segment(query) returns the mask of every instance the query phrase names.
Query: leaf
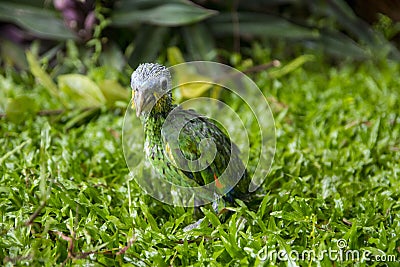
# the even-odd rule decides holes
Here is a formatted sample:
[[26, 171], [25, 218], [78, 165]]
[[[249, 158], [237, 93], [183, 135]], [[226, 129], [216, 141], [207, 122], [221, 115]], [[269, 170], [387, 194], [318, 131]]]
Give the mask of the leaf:
[[224, 35], [232, 36], [232, 34], [238, 34], [242, 36], [255, 36], [295, 38], [315, 38], [318, 34], [318, 33], [308, 28], [292, 23], [285, 19], [279, 17], [257, 13], [241, 12], [238, 16], [239, 24], [237, 30], [233, 26], [231, 13], [224, 13], [210, 19], [210, 26], [215, 35], [219, 36]]
[[208, 210], [208, 209], [201, 207], [201, 211], [204, 213], [207, 218], [215, 228], [216, 227], [219, 225], [221, 225], [221, 223], [218, 218], [214, 212]]
[[228, 234], [221, 228], [219, 226], [218, 231], [219, 235], [220, 233], [220, 238], [226, 250], [232, 258], [242, 257], [241, 256], [240, 249], [236, 243], [232, 242], [229, 238]]
[[[181, 85], [180, 88], [181, 96], [184, 98], [188, 98], [188, 99], [200, 96], [205, 92], [212, 88], [213, 84], [207, 82], [211, 82], [213, 81], [209, 78], [198, 74], [188, 73], [183, 73], [183, 72], [177, 75], [177, 79], [179, 79]], [[202, 81], [198, 83], [188, 83], [193, 81]]]
[[90, 79], [84, 75], [76, 74], [68, 74], [66, 75], [60, 75], [58, 78], [58, 82], [60, 90], [71, 100], [74, 102], [69, 105], [76, 106], [85, 107], [89, 107], [100, 106], [106, 103], [106, 100], [102, 92], [98, 86]]
[[19, 123], [25, 120], [26, 118], [35, 116], [37, 111], [38, 111], [38, 106], [36, 102], [33, 98], [30, 97], [25, 95], [21, 95], [9, 100], [6, 109], [6, 115], [9, 120], [15, 123]]
[[155, 219], [148, 209], [148, 207], [143, 201], [139, 201], [139, 205], [143, 213], [146, 218], [148, 223], [150, 226], [152, 230], [157, 231], [159, 232], [160, 230]]
[[140, 63], [145, 62], [151, 62], [156, 59], [159, 52], [163, 47], [163, 41], [165, 37], [169, 32], [169, 29], [164, 27], [160, 27], [148, 25], [143, 25], [141, 28], [134, 41], [135, 45], [135, 49], [129, 59], [129, 64], [132, 68], [136, 68]]
[[203, 238], [200, 243], [198, 247], [198, 258], [199, 262], [201, 262], [208, 257], [206, 249], [204, 247], [204, 238]]
[[[175, 73], [173, 74], [174, 80], [175, 85], [179, 86], [180, 92], [180, 97], [187, 98], [192, 98], [197, 97], [201, 95], [208, 90], [213, 87], [213, 81], [211, 78], [198, 74], [195, 69], [188, 68], [184, 64], [180, 67], [174, 67], [173, 69]], [[184, 63], [185, 61], [180, 50], [176, 47], [172, 47], [167, 50], [168, 61], [173, 65]], [[197, 84], [196, 81], [200, 81]]]
[[260, 205], [257, 211], [257, 215], [258, 213], [261, 218], [264, 216], [264, 215], [267, 208], [267, 205], [270, 204], [271, 199], [269, 191], [263, 198], [263, 200], [262, 200]]
[[2, 61], [7, 62], [7, 64], [11, 64], [13, 67], [14, 65], [18, 68], [22, 70], [27, 70], [28, 68], [28, 64], [24, 51], [23, 47], [6, 39], [1, 39], [2, 44], [0, 47]]
[[342, 33], [338, 32], [322, 32], [321, 36], [314, 40], [310, 40], [310, 46], [314, 42], [322, 48], [331, 54], [359, 59], [365, 59], [368, 55], [365, 49], [363, 48], [353, 40], [349, 37]]
[[185, 63], [185, 60], [181, 52], [178, 47], [169, 47], [167, 50], [167, 54], [168, 60], [171, 65], [175, 65], [183, 63]]
[[130, 95], [130, 91], [121, 86], [117, 81], [113, 80], [103, 80], [98, 83], [98, 85], [107, 102], [107, 105], [114, 105], [115, 102], [120, 100], [128, 102], [129, 100]]
[[370, 131], [370, 135], [368, 139], [368, 145], [370, 149], [374, 149], [376, 146], [379, 140], [379, 134], [381, 127], [381, 121], [379, 117], [373, 126], [372, 126]]
[[[333, 49], [328, 52], [335, 52], [340, 55], [354, 57], [363, 59], [367, 56], [369, 57], [386, 58], [388, 55], [392, 58], [398, 60], [400, 56], [398, 49], [385, 39], [383, 35], [371, 29], [370, 25], [357, 16], [347, 1], [341, 0], [324, 2], [324, 1], [317, 2], [308, 0], [306, 2], [314, 16], [318, 17], [319, 16], [332, 18], [336, 22], [332, 25], [338, 25], [342, 27], [337, 30], [338, 26], [334, 27], [337, 29], [328, 29], [335, 32], [333, 33], [339, 37], [337, 38], [333, 37], [329, 34], [322, 33], [321, 38], [323, 42], [328, 42], [327, 45], [336, 44], [340, 41], [344, 43], [344, 44]], [[358, 40], [359, 43], [365, 45], [365, 49], [361, 49], [359, 48], [355, 55], [352, 55], [352, 50], [355, 50], [356, 41], [353, 40]], [[353, 37], [351, 38], [343, 34], [343, 30]], [[313, 27], [319, 27], [318, 24]], [[343, 39], [349, 39], [344, 42]], [[368, 50], [368, 54], [364, 53]], [[327, 44], [323, 43], [324, 46]]]
[[274, 211], [270, 213], [270, 216], [272, 216], [276, 218], [283, 219], [294, 222], [298, 222], [304, 220], [304, 217], [298, 212], [294, 212], [278, 211]]
[[347, 2], [343, 0], [337, 0], [325, 3], [315, 4], [315, 1], [307, 1], [310, 7], [315, 15], [319, 15], [333, 17], [337, 23], [341, 25], [345, 29], [356, 36], [364, 42], [372, 44], [376, 41], [377, 35], [371, 29], [368, 24], [357, 16]]
[[209, 30], [204, 23], [197, 23], [195, 24], [187, 26], [182, 28], [183, 35], [185, 42], [185, 44], [193, 60], [214, 60], [217, 54], [215, 45], [214, 38]]
[[140, 8], [140, 6], [131, 6], [127, 11], [126, 8], [117, 10], [112, 16], [112, 25], [117, 26], [131, 26], [135, 24], [146, 23], [161, 26], [179, 26], [197, 22], [205, 19], [216, 14], [216, 11], [206, 9], [196, 5], [188, 1], [184, 1], [165, 3], [163, 0], [150, 7], [148, 6], [145, 8]]
[[[0, 157], [0, 165], [8, 158], [14, 154], [21, 151], [25, 145], [31, 143], [32, 139], [27, 139], [17, 146]], [[6, 187], [0, 187], [0, 193], [6, 193], [8, 194], [10, 190]]]
[[98, 116], [101, 110], [100, 108], [88, 108], [90, 109], [83, 110], [79, 109], [74, 112], [70, 115], [70, 119], [65, 123], [65, 130], [69, 130], [76, 127], [86, 124], [91, 120]]
[[101, 65], [111, 67], [121, 72], [126, 65], [126, 60], [124, 56], [121, 51], [121, 50], [115, 42], [110, 41], [108, 45], [105, 47], [100, 55], [99, 59], [101, 63]]
[[43, 85], [49, 92], [53, 97], [55, 97], [59, 98], [59, 93], [57, 87], [57, 86], [53, 81], [51, 77], [42, 69], [35, 55], [33, 55], [30, 51], [26, 51], [26, 55], [29, 65], [30, 70], [35, 78], [37, 79], [39, 83]]
[[70, 31], [63, 23], [62, 19], [58, 18], [56, 12], [46, 9], [34, 7], [30, 5], [19, 4], [10, 2], [6, 3], [2, 2], [0, 5], [0, 19], [3, 21], [11, 22], [16, 24], [21, 27], [31, 32], [35, 35], [44, 38], [56, 40], [60, 40], [77, 39], [77, 36]]
[[307, 62], [315, 60], [313, 55], [302, 55], [293, 60], [287, 64], [278, 69], [274, 70], [269, 72], [269, 76], [273, 79], [279, 78], [292, 72]]

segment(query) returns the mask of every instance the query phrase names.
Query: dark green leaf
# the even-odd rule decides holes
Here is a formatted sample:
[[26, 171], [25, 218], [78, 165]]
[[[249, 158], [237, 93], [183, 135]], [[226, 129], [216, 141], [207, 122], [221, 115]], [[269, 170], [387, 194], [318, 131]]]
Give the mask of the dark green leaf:
[[315, 43], [320, 46], [321, 49], [331, 54], [358, 59], [368, 58], [368, 54], [366, 50], [349, 37], [339, 32], [323, 32], [320, 37], [309, 41], [310, 45], [313, 46], [312, 44]]
[[205, 24], [197, 23], [198, 24], [189, 25], [182, 28], [183, 34], [184, 40], [185, 38], [185, 43], [191, 56], [193, 60], [214, 60], [216, 56], [216, 48], [214, 43], [214, 39], [210, 32], [207, 28]]
[[115, 11], [112, 16], [112, 25], [117, 26], [130, 26], [141, 23], [145, 23], [162, 26], [179, 26], [201, 21], [217, 13], [212, 10], [205, 9], [188, 1], [174, 2], [176, 3], [161, 2], [157, 5], [143, 9], [139, 9], [136, 7], [126, 10], [126, 8]]
[[232, 15], [229, 13], [223, 13], [215, 17], [210, 19], [210, 24], [211, 29], [217, 36], [224, 35], [232, 36], [234, 34], [238, 34], [242, 36], [274, 37], [295, 38], [312, 38], [317, 37], [318, 33], [308, 28], [292, 23], [285, 19], [278, 17], [269, 15], [254, 13], [243, 13], [238, 14], [238, 22], [237, 29], [233, 26]]
[[160, 51], [163, 46], [163, 41], [170, 29], [164, 27], [160, 27], [147, 25], [143, 25], [134, 40], [135, 48], [132, 54], [129, 59], [129, 65], [133, 68], [137, 67], [141, 63], [146, 62], [150, 62], [154, 61], [157, 57]]
[[24, 51], [23, 47], [7, 40], [5, 39], [0, 41], [2, 42], [0, 48], [2, 60], [4, 60], [8, 64], [13, 65], [22, 70], [27, 70], [28, 68], [28, 64]]
[[76, 35], [71, 32], [64, 24], [61, 18], [57, 17], [57, 13], [48, 9], [39, 8], [27, 5], [20, 4], [14, 3], [8, 3], [2, 2], [0, 5], [0, 20], [5, 21], [12, 22], [40, 37], [51, 39], [59, 40], [76, 39]]

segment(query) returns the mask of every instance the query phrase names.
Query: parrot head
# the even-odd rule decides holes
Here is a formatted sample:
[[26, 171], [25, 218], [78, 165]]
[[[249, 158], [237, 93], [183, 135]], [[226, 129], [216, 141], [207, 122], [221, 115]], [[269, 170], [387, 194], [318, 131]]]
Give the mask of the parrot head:
[[156, 63], [145, 63], [139, 65], [137, 69], [132, 73], [131, 77], [132, 99], [132, 105], [134, 105], [136, 109], [136, 113], [137, 117], [147, 114], [154, 108], [161, 111], [163, 105], [171, 103], [172, 97], [170, 90], [171, 86], [171, 75], [169, 71], [166, 67]]

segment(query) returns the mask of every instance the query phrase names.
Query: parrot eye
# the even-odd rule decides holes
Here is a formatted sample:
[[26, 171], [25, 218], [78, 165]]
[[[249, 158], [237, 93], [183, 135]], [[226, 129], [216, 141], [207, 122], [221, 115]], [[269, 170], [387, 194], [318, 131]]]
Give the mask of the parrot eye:
[[164, 77], [162, 77], [160, 81], [161, 88], [166, 91], [168, 86], [168, 82], [166, 78]]

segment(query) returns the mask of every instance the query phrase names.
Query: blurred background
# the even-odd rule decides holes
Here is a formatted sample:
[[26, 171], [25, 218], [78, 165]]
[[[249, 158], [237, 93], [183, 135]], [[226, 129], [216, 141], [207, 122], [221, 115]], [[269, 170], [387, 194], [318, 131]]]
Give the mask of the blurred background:
[[[295, 67], [316, 59], [331, 64], [338, 65], [348, 62], [358, 64], [367, 61], [399, 60], [400, 1], [322, 0], [249, 0], [245, 1], [199, 0], [195, 1], [181, 0], [121, 0], [117, 1], [73, 0], [3, 0], [0, 4], [0, 78], [0, 112], [18, 120], [22, 114], [31, 114], [40, 110], [79, 106], [114, 105], [120, 100], [127, 99], [130, 73], [139, 63], [157, 61], [169, 65], [192, 60], [210, 60], [229, 64], [244, 71], [255, 66], [263, 66], [275, 59], [286, 62], [296, 59], [293, 63]], [[52, 98], [40, 104], [40, 97], [29, 96], [29, 88], [36, 87], [37, 81]], [[17, 85], [22, 85], [24, 92], [22, 97]]]
[[[400, 52], [400, 0], [198, 0], [194, 1], [182, 0], [0, 0], [0, 265], [9, 266], [191, 266], [262, 266], [267, 265], [286, 266], [285, 261], [273, 262], [261, 260], [259, 252], [284, 252], [291, 257], [299, 252], [315, 252], [317, 266], [364, 266], [364, 259], [342, 259], [323, 257], [329, 251], [366, 252], [373, 261], [375, 255], [400, 257], [400, 178]], [[162, 204], [146, 194], [134, 180], [136, 173], [129, 171], [122, 150], [124, 115], [131, 97], [130, 78], [133, 69], [143, 62], [157, 62], [170, 66], [191, 60], [208, 60], [224, 63], [245, 73], [255, 82], [269, 103], [275, 121], [276, 151], [272, 167], [261, 166], [267, 177], [260, 190], [266, 196], [249, 207], [237, 199], [234, 215], [225, 220], [204, 208], [205, 222], [191, 233], [183, 233], [181, 228], [198, 220], [192, 210]], [[235, 129], [251, 125], [248, 170], [251, 175], [261, 160], [261, 136], [253, 114], [238, 96], [202, 85], [200, 90], [176, 90], [175, 100], [180, 103], [187, 99], [202, 96], [218, 98], [228, 104], [241, 118], [227, 125]], [[143, 159], [141, 146], [128, 146], [133, 156], [129, 160]], [[291, 266], [313, 266], [311, 259], [290, 262]], [[143, 126], [131, 123], [133, 134]], [[347, 241], [348, 247], [338, 247], [338, 241]], [[386, 266], [396, 267], [399, 263], [386, 261]], [[182, 78], [191, 75], [182, 71]]]

